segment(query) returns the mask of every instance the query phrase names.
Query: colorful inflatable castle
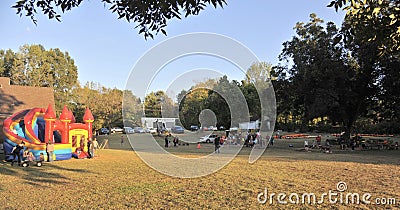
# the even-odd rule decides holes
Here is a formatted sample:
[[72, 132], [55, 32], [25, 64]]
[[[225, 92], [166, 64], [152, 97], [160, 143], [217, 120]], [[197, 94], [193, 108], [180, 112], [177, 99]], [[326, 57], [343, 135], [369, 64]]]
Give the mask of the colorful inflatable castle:
[[90, 110], [87, 108], [84, 115], [83, 120], [84, 123], [75, 123], [75, 116], [65, 105], [58, 120], [50, 104], [47, 109], [41, 108], [35, 108], [21, 111], [14, 114], [6, 119], [3, 124], [3, 132], [5, 135], [4, 145], [5, 159], [9, 161], [13, 158], [11, 154], [13, 147], [22, 141], [25, 143], [25, 147], [32, 152], [36, 159], [43, 153], [45, 156], [45, 160], [47, 160], [46, 147], [46, 143], [50, 142], [54, 143], [54, 153], [53, 160], [66, 160], [72, 157], [84, 157], [86, 153], [83, 151], [87, 151], [87, 140], [92, 138], [92, 124], [94, 120], [93, 116]]

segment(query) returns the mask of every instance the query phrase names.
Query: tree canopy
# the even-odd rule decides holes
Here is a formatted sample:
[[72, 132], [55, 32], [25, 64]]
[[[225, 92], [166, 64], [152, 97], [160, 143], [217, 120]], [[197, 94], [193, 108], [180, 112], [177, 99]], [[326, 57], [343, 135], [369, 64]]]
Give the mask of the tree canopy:
[[42, 45], [23, 45], [18, 52], [14, 52], [11, 50], [0, 50], [0, 76], [10, 77], [11, 83], [16, 85], [40, 87], [52, 87], [54, 90], [54, 94], [56, 105], [56, 110], [60, 111], [64, 105], [69, 103], [72, 98], [72, 91], [78, 83], [78, 76], [77, 67], [68, 52], [63, 52], [58, 48], [46, 50]]
[[[341, 29], [336, 27], [333, 23], [327, 23], [325, 27], [321, 24], [324, 22], [313, 13], [308, 23], [297, 22], [295, 29], [297, 34], [291, 41], [284, 42], [280, 59], [285, 64], [274, 68], [277, 78], [274, 82], [277, 93], [279, 113], [294, 116], [303, 123], [307, 124], [317, 118], [322, 119], [327, 117], [331, 125], [341, 125], [349, 134], [354, 130], [356, 122], [361, 117], [368, 117], [370, 123], [378, 123], [383, 120], [382, 116], [389, 110], [391, 105], [398, 99], [393, 81], [400, 79], [395, 66], [399, 66], [399, 59], [394, 56], [397, 52], [389, 51], [382, 55], [378, 55], [380, 44], [375, 41], [365, 41], [367, 37], [377, 31], [371, 30], [373, 23], [369, 22], [358, 23], [358, 19], [352, 16], [347, 17]], [[353, 31], [350, 38], [337, 40], [338, 33], [351, 26]], [[388, 106], [382, 109], [382, 105], [388, 102]], [[395, 93], [395, 96], [387, 93]]]
[[[379, 44], [379, 54], [381, 55], [390, 52], [397, 52], [400, 50], [400, 1], [388, 0], [333, 0], [327, 7], [333, 7], [337, 10], [340, 8], [347, 11], [345, 19], [352, 19], [353, 24], [365, 24], [370, 26], [373, 25], [370, 29], [378, 33], [368, 33], [368, 35], [364, 41], [373, 41]], [[348, 27], [343, 30], [341, 34], [338, 35], [338, 38], [350, 39], [355, 33], [352, 27]]]
[[[102, 0], [105, 6], [107, 5], [110, 11], [118, 15], [118, 19], [124, 19], [129, 22], [134, 22], [138, 24], [134, 27], [139, 29], [139, 34], [143, 34], [146, 39], [149, 37], [153, 38], [155, 32], [157, 34], [160, 32], [166, 35], [167, 33], [165, 29], [167, 25], [167, 21], [174, 18], [179, 19], [193, 15], [197, 15], [209, 5], [213, 5], [215, 8], [222, 7], [226, 4], [225, 0], [167, 0], [163, 1], [145, 0]], [[64, 13], [74, 8], [79, 7], [83, 0], [18, 0], [13, 7], [17, 10], [16, 14], [23, 15], [30, 17], [33, 22], [37, 24], [36, 14], [38, 13], [38, 10], [50, 19], [54, 19], [61, 21], [60, 9]]]

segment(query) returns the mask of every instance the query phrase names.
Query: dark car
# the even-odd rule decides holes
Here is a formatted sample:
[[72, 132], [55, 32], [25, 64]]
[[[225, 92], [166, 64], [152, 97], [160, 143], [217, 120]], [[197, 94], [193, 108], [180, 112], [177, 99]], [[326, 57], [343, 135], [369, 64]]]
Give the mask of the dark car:
[[199, 130], [199, 127], [195, 125], [192, 125], [190, 128], [191, 131], [195, 131]]
[[184, 133], [184, 129], [180, 126], [175, 126], [171, 129], [172, 133]]
[[109, 130], [106, 128], [101, 128], [99, 132], [100, 135], [108, 135], [109, 134]]

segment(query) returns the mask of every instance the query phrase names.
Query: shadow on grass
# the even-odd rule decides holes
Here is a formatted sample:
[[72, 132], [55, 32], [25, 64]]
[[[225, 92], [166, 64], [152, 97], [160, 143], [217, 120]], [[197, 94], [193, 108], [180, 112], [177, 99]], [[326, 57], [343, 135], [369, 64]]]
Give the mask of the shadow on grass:
[[[5, 179], [7, 175], [8, 176], [18, 176], [22, 179], [24, 183], [37, 187], [48, 187], [49, 184], [54, 185], [63, 185], [67, 183], [71, 179], [63, 175], [64, 172], [70, 172], [86, 174], [91, 173], [89, 170], [83, 169], [66, 168], [50, 163], [44, 162], [42, 167], [38, 167], [33, 164], [27, 167], [23, 167], [19, 166], [15, 163], [12, 167], [10, 162], [1, 161], [0, 166], [0, 173]], [[0, 191], [4, 190], [4, 186], [0, 185]]]

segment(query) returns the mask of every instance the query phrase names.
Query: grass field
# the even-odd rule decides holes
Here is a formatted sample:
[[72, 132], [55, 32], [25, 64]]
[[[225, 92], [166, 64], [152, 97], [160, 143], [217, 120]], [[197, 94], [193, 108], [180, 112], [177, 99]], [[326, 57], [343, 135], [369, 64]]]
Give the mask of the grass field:
[[[145, 209], [307, 209], [312, 208], [327, 209], [363, 209], [400, 208], [400, 151], [389, 150], [355, 151], [333, 149], [333, 154], [325, 154], [318, 151], [304, 152], [299, 150], [303, 143], [303, 139], [276, 140], [274, 146], [268, 149], [260, 159], [252, 165], [248, 163], [249, 148], [244, 148], [238, 157], [218, 172], [204, 177], [191, 179], [175, 178], [161, 174], [143, 163], [133, 151], [127, 141], [121, 146], [120, 135], [100, 136], [100, 142], [107, 138], [109, 142], [109, 149], [99, 150], [99, 157], [91, 159], [60, 161], [45, 164], [41, 167], [31, 167], [25, 168], [14, 166], [3, 162], [0, 166], [0, 204], [2, 209]], [[317, 201], [321, 200], [321, 195], [330, 191], [337, 192], [336, 185], [341, 181], [346, 183], [348, 188], [344, 193], [372, 194], [369, 201], [374, 202], [376, 198], [396, 198], [396, 204], [386, 205], [364, 204], [330, 204], [326, 196], [322, 204], [278, 204], [275, 196], [271, 205], [268, 200], [263, 204], [258, 202], [257, 196], [267, 188], [269, 197], [272, 193], [285, 193], [288, 197], [292, 192], [301, 195], [307, 193], [315, 193]], [[167, 148], [172, 152], [181, 156], [202, 156], [213, 150], [213, 144], [202, 144], [202, 149], [197, 149], [195, 143], [185, 147]], [[294, 148], [289, 148], [287, 144], [292, 144]]]

